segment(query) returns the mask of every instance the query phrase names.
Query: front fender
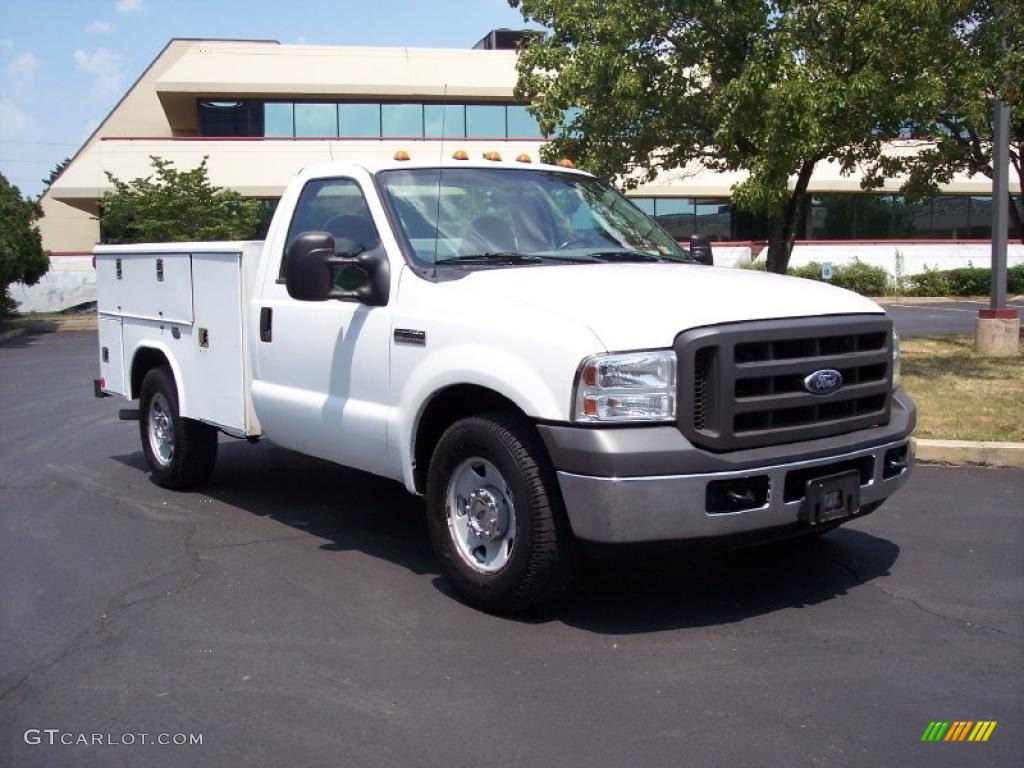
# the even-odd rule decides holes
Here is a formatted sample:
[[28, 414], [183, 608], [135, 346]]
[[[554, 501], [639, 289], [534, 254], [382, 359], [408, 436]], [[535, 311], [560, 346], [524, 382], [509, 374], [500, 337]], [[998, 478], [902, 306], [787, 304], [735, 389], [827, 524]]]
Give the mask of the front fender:
[[541, 376], [536, 367], [522, 357], [496, 346], [473, 343], [461, 343], [438, 351], [427, 357], [411, 371], [398, 392], [393, 411], [396, 417], [392, 425], [389, 442], [395, 459], [402, 468], [403, 481], [410, 492], [416, 493], [413, 466], [415, 436], [422, 416], [430, 401], [440, 392], [454, 385], [474, 385], [488, 389], [512, 401], [519, 409], [532, 418], [564, 421], [572, 384], [571, 380], [563, 386], [555, 386]]

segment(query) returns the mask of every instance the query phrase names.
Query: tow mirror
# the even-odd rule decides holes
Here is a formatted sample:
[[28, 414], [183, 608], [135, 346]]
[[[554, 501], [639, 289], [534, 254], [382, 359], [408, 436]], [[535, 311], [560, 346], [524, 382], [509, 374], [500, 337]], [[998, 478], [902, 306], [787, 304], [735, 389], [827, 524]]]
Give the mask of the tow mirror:
[[711, 242], [706, 235], [695, 234], [690, 236], [689, 241], [689, 248], [691, 256], [698, 262], [712, 267], [714, 263]]
[[368, 251], [345, 237], [336, 242], [333, 236], [325, 232], [304, 232], [295, 237], [286, 249], [285, 283], [289, 295], [298, 301], [321, 301], [332, 299], [360, 302], [372, 306], [382, 306], [387, 304], [390, 284], [388, 262], [382, 246]]

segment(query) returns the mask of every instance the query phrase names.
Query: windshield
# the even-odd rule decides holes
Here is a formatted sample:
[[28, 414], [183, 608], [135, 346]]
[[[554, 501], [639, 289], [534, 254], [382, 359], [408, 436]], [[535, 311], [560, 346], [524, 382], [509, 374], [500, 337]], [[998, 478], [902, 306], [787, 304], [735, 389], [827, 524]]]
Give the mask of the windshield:
[[540, 169], [445, 168], [440, 172], [437, 168], [382, 171], [379, 175], [406, 238], [419, 260], [432, 264], [487, 262], [524, 263], [557, 260], [571, 262], [622, 261], [689, 261], [689, 255], [664, 230], [615, 190], [590, 176]]

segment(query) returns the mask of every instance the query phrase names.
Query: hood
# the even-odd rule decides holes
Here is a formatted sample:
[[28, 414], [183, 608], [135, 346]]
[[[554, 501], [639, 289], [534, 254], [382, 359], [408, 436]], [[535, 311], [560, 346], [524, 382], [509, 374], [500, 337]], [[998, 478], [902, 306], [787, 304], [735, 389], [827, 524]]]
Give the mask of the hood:
[[884, 313], [876, 303], [855, 293], [820, 282], [749, 270], [685, 264], [641, 263], [517, 267], [475, 270], [448, 284], [452, 288], [472, 291], [477, 296], [493, 296], [584, 323], [597, 335], [608, 351], [669, 347], [678, 333], [695, 327], [739, 321], [856, 313]]

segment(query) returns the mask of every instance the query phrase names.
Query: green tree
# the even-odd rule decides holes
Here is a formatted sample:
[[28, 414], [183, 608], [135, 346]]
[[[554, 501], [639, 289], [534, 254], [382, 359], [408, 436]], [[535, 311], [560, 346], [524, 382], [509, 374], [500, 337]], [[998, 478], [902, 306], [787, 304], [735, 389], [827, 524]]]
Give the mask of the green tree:
[[43, 215], [37, 200], [23, 198], [19, 189], [0, 174], [0, 316], [4, 316], [15, 308], [8, 294], [8, 287], [12, 282], [19, 281], [29, 285], [35, 284], [49, 269], [49, 255], [42, 247], [41, 236], [36, 223]]
[[[972, 3], [962, 0], [508, 0], [527, 18], [549, 28], [547, 37], [526, 41], [518, 61], [517, 97], [530, 102], [543, 130], [553, 135], [548, 157], [567, 155], [595, 174], [616, 178], [628, 187], [695, 162], [715, 170], [741, 172], [744, 178], [733, 187], [733, 201], [740, 210], [767, 215], [769, 229], [768, 269], [782, 273], [788, 263], [812, 173], [818, 164], [830, 160], [848, 172], [879, 157], [886, 142], [906, 120], [934, 115], [943, 90], [934, 51], [948, 46], [947, 39], [968, 15]], [[562, 128], [566, 109], [575, 116]]]
[[[921, 199], [938, 194], [940, 184], [948, 183], [957, 174], [992, 176], [992, 114], [994, 99], [1000, 98], [1010, 109], [1010, 161], [1020, 185], [1024, 190], [1024, 9], [1019, 0], [983, 0], [975, 3], [968, 21], [946, 41], [948, 47], [940, 53], [947, 65], [942, 69], [943, 102], [932, 120], [908, 126], [914, 137], [923, 140], [916, 152], [908, 156], [882, 155], [874, 168], [876, 179], [904, 174], [908, 176], [904, 191], [910, 198]], [[1012, 225], [1020, 232], [1024, 213], [1013, 203], [1011, 194], [1010, 216]]]
[[63, 172], [71, 162], [71, 157], [66, 157], [53, 167], [46, 178], [41, 180], [44, 186], [43, 193], [45, 193], [53, 183]]
[[104, 241], [110, 243], [247, 239], [254, 236], [261, 220], [262, 210], [259, 201], [246, 199], [237, 192], [213, 186], [208, 179], [207, 157], [195, 168], [184, 171], [175, 170], [172, 162], [156, 156], [150, 156], [156, 174], [125, 183], [108, 172], [106, 176], [114, 187], [114, 191], [104, 193], [100, 201], [101, 225]]

